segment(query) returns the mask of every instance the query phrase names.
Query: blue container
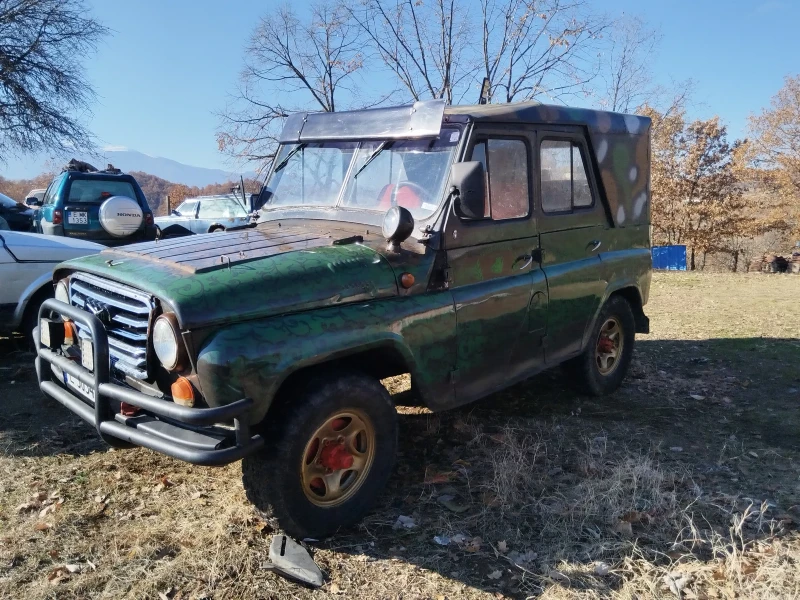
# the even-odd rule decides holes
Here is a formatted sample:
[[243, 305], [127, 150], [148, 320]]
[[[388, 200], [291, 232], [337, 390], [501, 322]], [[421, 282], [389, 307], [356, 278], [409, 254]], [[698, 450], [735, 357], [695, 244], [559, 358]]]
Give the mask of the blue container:
[[687, 254], [685, 245], [671, 245], [669, 246], [656, 246], [652, 247], [652, 265], [653, 269], [662, 270], [670, 270], [687, 271], [687, 263], [686, 258]]

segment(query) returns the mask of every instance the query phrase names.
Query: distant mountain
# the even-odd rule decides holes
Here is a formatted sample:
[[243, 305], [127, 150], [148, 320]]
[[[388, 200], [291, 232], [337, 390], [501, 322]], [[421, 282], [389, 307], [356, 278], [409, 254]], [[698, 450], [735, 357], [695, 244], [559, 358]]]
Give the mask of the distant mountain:
[[[86, 161], [100, 169], [104, 168], [108, 162], [125, 172], [136, 171], [146, 172], [171, 182], [194, 186], [203, 187], [211, 184], [238, 180], [241, 174], [246, 178], [255, 176], [252, 172], [240, 173], [187, 165], [171, 159], [160, 157], [153, 157], [134, 150], [109, 148], [105, 150], [99, 150], [97, 155], [76, 155], [75, 157]], [[46, 171], [60, 170], [61, 165], [69, 160], [54, 161], [42, 156], [33, 159], [29, 157], [24, 161], [10, 160], [8, 164], [0, 167], [0, 175], [10, 179], [30, 179]]]
[[171, 182], [180, 183], [190, 186], [202, 187], [210, 184], [238, 180], [240, 174], [250, 178], [254, 173], [237, 173], [221, 170], [187, 165], [171, 159], [160, 157], [153, 157], [134, 150], [108, 150], [101, 152], [105, 159], [102, 163], [96, 158], [88, 157], [84, 159], [101, 169], [110, 163], [125, 172], [136, 171], [146, 172]]

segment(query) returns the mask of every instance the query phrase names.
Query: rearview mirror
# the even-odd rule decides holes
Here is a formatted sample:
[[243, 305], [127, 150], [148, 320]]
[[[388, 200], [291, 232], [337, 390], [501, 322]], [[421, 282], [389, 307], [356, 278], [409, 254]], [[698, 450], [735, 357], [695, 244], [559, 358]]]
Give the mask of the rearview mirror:
[[450, 182], [455, 189], [455, 211], [460, 218], [471, 219], [485, 219], [485, 175], [483, 164], [477, 160], [452, 164]]

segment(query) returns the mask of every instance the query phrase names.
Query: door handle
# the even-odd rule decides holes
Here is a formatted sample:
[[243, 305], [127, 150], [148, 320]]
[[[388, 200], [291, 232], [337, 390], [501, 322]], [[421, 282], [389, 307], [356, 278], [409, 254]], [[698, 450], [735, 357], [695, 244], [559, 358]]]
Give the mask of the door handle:
[[529, 266], [533, 261], [533, 257], [527, 253], [516, 258], [512, 265], [512, 269], [519, 261], [526, 261], [518, 270], [523, 270]]
[[588, 252], [595, 252], [599, 249], [601, 245], [601, 241], [597, 240], [591, 240], [587, 245], [587, 247], [591, 246], [591, 247]]

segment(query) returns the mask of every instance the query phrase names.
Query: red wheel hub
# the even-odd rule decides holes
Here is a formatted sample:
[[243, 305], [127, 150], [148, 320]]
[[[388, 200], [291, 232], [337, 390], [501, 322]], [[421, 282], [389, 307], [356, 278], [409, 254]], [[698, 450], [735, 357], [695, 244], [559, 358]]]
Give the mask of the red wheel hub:
[[319, 463], [322, 466], [333, 471], [337, 471], [345, 469], [349, 469], [353, 466], [354, 459], [352, 455], [347, 449], [343, 443], [336, 443], [324, 446], [320, 454]]
[[614, 342], [609, 338], [605, 337], [601, 337], [598, 341], [598, 350], [601, 352], [608, 353], [614, 351]]

